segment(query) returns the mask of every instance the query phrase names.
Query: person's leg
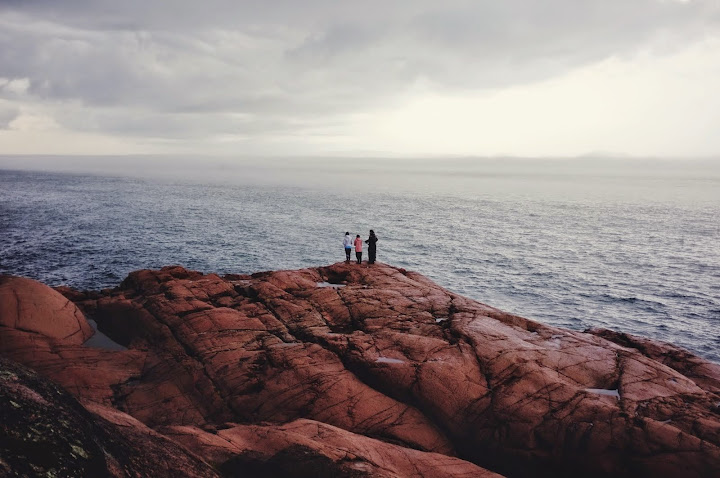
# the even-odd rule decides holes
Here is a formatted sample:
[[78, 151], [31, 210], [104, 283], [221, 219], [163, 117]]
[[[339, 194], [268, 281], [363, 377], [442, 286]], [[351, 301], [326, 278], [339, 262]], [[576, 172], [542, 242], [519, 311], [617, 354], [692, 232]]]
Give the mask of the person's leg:
[[351, 250], [350, 248], [345, 248], [346, 260], [346, 262], [350, 262]]
[[376, 251], [371, 249], [369, 250], [368, 251], [368, 261], [371, 265], [372, 264], [375, 262], [376, 256]]
[[360, 264], [362, 260], [362, 252], [356, 252], [357, 263]]

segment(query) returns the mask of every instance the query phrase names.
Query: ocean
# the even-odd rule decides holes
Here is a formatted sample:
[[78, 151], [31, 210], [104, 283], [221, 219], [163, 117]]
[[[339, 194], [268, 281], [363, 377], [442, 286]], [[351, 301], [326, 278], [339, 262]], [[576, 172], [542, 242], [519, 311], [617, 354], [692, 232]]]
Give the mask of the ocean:
[[341, 241], [346, 230], [365, 239], [372, 228], [378, 236], [378, 261], [420, 272], [448, 289], [515, 314], [575, 330], [602, 326], [676, 344], [720, 364], [720, 161], [468, 159], [286, 159], [201, 161], [194, 158], [52, 158], [33, 162], [19, 157], [0, 159], [0, 272], [30, 277], [53, 286], [66, 285], [80, 289], [98, 289], [115, 286], [133, 270], [176, 264], [205, 272], [240, 273], [319, 266], [345, 260]]

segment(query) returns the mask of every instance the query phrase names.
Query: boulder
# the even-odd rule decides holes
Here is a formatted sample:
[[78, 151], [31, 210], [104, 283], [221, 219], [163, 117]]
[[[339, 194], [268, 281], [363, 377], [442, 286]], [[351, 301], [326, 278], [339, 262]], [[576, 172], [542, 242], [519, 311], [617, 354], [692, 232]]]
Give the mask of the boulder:
[[0, 327], [4, 327], [31, 332], [62, 341], [68, 344], [81, 344], [93, 335], [93, 330], [86, 320], [82, 312], [68, 299], [58, 292], [39, 282], [26, 278], [7, 276], [0, 276]]

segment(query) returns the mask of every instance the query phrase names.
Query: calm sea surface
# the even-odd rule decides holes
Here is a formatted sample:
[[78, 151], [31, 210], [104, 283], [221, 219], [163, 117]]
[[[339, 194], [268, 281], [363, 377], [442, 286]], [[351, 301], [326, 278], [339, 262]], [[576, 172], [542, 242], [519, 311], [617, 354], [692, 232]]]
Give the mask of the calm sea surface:
[[86, 290], [115, 286], [132, 270], [176, 264], [206, 272], [239, 273], [317, 266], [344, 260], [341, 241], [346, 230], [366, 238], [370, 227], [379, 235], [378, 260], [425, 274], [444, 287], [502, 309], [547, 323], [579, 330], [589, 327], [606, 327], [674, 343], [720, 363], [720, 162], [699, 161], [395, 160], [279, 160], [199, 163], [186, 160], [127, 158], [104, 158], [83, 164], [64, 158], [49, 166], [66, 172], [23, 171], [22, 158], [6, 159], [0, 168], [0, 272], [35, 278], [53, 286], [63, 284]]

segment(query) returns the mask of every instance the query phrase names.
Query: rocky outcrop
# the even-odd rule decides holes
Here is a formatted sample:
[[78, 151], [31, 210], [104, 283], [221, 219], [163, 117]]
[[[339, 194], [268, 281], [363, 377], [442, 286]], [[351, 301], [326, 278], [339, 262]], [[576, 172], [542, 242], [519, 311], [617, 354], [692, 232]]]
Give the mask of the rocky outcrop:
[[141, 374], [147, 352], [138, 350], [114, 352], [83, 346], [94, 332], [83, 313], [74, 303], [58, 292], [39, 282], [19, 277], [0, 276], [0, 356], [33, 367], [46, 377], [56, 381], [77, 396], [111, 406], [114, 393], [113, 389]]
[[[173, 441], [153, 431], [129, 416], [94, 405], [90, 407], [94, 414], [85, 409], [72, 396], [52, 382], [14, 363], [0, 359], [0, 476], [115, 477], [133, 476], [138, 477], [173, 476], [204, 477], [218, 476], [217, 472], [206, 463]], [[115, 415], [124, 415], [118, 420]]]
[[81, 344], [93, 335], [93, 331], [80, 310], [68, 299], [58, 292], [54, 291], [41, 283], [30, 279], [0, 275], [0, 326], [20, 330], [37, 333], [44, 336], [62, 340], [69, 344]]
[[385, 265], [336, 264], [328, 267], [221, 277], [173, 267], [133, 272], [117, 289], [88, 294], [66, 289], [61, 291], [97, 322], [99, 329], [129, 350], [91, 349], [66, 340], [68, 336], [43, 335], [4, 321], [0, 327], [0, 354], [31, 366], [65, 387], [99, 415], [108, 410], [141, 422], [176, 443], [184, 444], [229, 475], [241, 469], [264, 476], [485, 476], [491, 471], [512, 476], [713, 476], [720, 467], [719, 367], [674, 347], [605, 331], [577, 332], [546, 326], [453, 294], [420, 275]]
[[599, 336], [625, 347], [636, 350], [646, 357], [659, 362], [675, 370], [694, 381], [702, 388], [716, 394], [720, 394], [720, 365], [706, 361], [679, 347], [669, 344], [620, 332], [597, 328], [586, 331], [592, 334]]
[[199, 450], [226, 473], [235, 476], [251, 471], [258, 476], [289, 476], [313, 478], [319, 476], [411, 477], [496, 477], [500, 476], [461, 459], [436, 453], [429, 453], [388, 443], [353, 433], [318, 421], [299, 419], [283, 425], [237, 425], [210, 433], [191, 427], [162, 427], [160, 431], [192, 449]]

